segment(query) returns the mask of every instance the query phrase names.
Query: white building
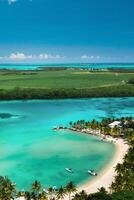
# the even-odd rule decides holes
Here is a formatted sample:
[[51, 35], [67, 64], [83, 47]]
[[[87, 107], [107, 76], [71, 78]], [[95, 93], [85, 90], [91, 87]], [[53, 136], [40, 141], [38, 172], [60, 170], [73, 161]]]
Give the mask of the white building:
[[120, 126], [121, 122], [119, 121], [115, 121], [109, 124], [110, 129], [111, 128], [113, 128], [117, 126], [118, 127], [122, 127]]

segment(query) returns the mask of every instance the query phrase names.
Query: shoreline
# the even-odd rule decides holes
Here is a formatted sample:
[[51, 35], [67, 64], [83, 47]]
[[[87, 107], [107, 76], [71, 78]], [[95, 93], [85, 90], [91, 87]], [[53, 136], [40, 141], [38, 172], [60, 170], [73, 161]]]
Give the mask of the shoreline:
[[[77, 192], [81, 192], [83, 190], [88, 194], [90, 194], [98, 192], [98, 189], [102, 187], [104, 187], [110, 194], [110, 186], [114, 180], [116, 174], [115, 169], [116, 165], [119, 163], [123, 163], [123, 159], [127, 152], [129, 148], [129, 146], [125, 140], [121, 138], [116, 138], [116, 139], [110, 136], [105, 137], [105, 140], [102, 135], [99, 135], [91, 134], [75, 130], [75, 131], [72, 132], [92, 135], [94, 136], [98, 136], [98, 138], [104, 139], [104, 142], [108, 142], [110, 143], [112, 142], [114, 144], [116, 149], [113, 157], [112, 158], [111, 162], [108, 163], [104, 168], [105, 169], [100, 170], [100, 172], [98, 176], [93, 178], [92, 180], [88, 180], [84, 183], [80, 184], [82, 185], [77, 186], [77, 191], [71, 195], [71, 199]], [[23, 197], [21, 198], [17, 198], [14, 200], [27, 200]], [[62, 199], [67, 200], [68, 200], [68, 196], [67, 195]], [[71, 129], [70, 131], [72, 131]], [[62, 129], [63, 131], [63, 128]]]
[[88, 194], [97, 192], [98, 190], [98, 188], [105, 187], [105, 188], [109, 193], [110, 191], [110, 186], [114, 180], [116, 174], [115, 169], [116, 165], [123, 162], [123, 159], [129, 148], [129, 146], [123, 139], [119, 139], [115, 141], [116, 151], [114, 157], [113, 157], [111, 162], [107, 164], [107, 166], [102, 170], [101, 170], [99, 175], [92, 180], [88, 181], [87, 182], [82, 184], [83, 185], [78, 186], [78, 188], [77, 192], [79, 192], [83, 190], [85, 190]]
[[116, 149], [115, 150], [114, 156], [113, 156], [111, 161], [103, 168], [105, 169], [100, 170], [100, 172], [96, 178], [95, 176], [92, 180], [88, 180], [83, 183], [79, 184], [77, 188], [77, 192], [81, 192], [82, 190], [86, 191], [87, 194], [95, 193], [98, 192], [98, 188], [104, 187], [110, 194], [110, 186], [114, 180], [116, 175], [115, 168], [118, 163], [122, 164], [124, 156], [126, 155], [129, 148], [129, 146], [125, 140], [121, 138], [115, 138], [109, 135], [105, 136], [98, 131], [98, 132], [92, 130], [92, 134], [88, 129], [88, 131], [76, 129], [60, 127], [59, 130], [68, 130], [73, 132], [76, 134], [88, 134], [94, 136], [95, 136], [101, 139], [105, 142], [113, 143], [114, 144]]

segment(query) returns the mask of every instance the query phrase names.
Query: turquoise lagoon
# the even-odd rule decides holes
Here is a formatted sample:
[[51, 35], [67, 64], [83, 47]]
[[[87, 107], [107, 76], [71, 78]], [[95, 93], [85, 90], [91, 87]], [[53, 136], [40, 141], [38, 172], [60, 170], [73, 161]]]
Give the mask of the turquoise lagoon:
[[[134, 116], [134, 98], [103, 98], [95, 99], [60, 100], [14, 101], [0, 101], [0, 113], [9, 113], [16, 117], [0, 119], [0, 175], [7, 176], [17, 183], [17, 187], [20, 189], [30, 187], [30, 184], [35, 180], [39, 180], [45, 187], [57, 185], [58, 186], [65, 185], [67, 182], [72, 181], [77, 184], [80, 184], [92, 178], [87, 173], [87, 169], [94, 169], [99, 173], [113, 158], [115, 151], [115, 145], [105, 142], [103, 142], [97, 137], [73, 133], [68, 131], [62, 131], [56, 132], [52, 130], [53, 127], [60, 124], [66, 125], [71, 121], [75, 121], [81, 119], [90, 120], [94, 118], [99, 120], [104, 117]], [[70, 174], [65, 171], [66, 166], [74, 170], [74, 174]]]
[[21, 70], [35, 70], [47, 67], [58, 67], [75, 68], [83, 68], [100, 69], [118, 68], [127, 69], [134, 69], [134, 63], [112, 63], [114, 64], [110, 63], [109, 64], [107, 63], [75, 63], [71, 64], [63, 63], [61, 64], [36, 64], [38, 65], [34, 64], [33, 65], [31, 64], [0, 64], [0, 69], [7, 69], [14, 70], [12, 69]]

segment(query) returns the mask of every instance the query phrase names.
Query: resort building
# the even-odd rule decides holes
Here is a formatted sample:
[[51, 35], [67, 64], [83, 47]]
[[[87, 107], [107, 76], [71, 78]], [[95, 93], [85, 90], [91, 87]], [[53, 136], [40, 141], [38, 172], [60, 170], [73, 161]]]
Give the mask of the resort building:
[[109, 124], [110, 129], [111, 128], [117, 127], [121, 127], [121, 122], [119, 121], [115, 121]]

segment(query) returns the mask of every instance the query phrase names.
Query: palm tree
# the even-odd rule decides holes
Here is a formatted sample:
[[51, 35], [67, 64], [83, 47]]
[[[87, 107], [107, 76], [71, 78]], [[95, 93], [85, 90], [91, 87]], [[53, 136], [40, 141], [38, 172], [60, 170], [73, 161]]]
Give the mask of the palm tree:
[[16, 195], [15, 185], [13, 184], [12, 183], [7, 177], [0, 177], [0, 192], [1, 190], [0, 195], [0, 199], [5, 200], [7, 200], [14, 199], [15, 193]]
[[71, 128], [73, 124], [71, 120], [69, 123], [69, 124]]
[[73, 193], [77, 191], [76, 188], [76, 187], [73, 183], [72, 181], [68, 183], [66, 187], [66, 192], [67, 192], [69, 196], [69, 200], [71, 199], [71, 193]]
[[50, 196], [50, 200], [53, 198], [53, 194], [54, 190], [51, 186], [49, 189], [48, 187], [48, 191]]
[[118, 126], [115, 126], [112, 131], [112, 135], [116, 137], [118, 137], [120, 134], [120, 128], [119, 130]]
[[18, 198], [23, 196], [22, 195], [20, 191], [16, 193], [16, 197]]
[[66, 192], [66, 190], [61, 186], [57, 192], [57, 198], [60, 199], [64, 199]]
[[43, 192], [38, 195], [38, 200], [47, 200], [48, 199], [45, 192]]
[[99, 192], [105, 194], [107, 194], [108, 193], [104, 187], [102, 187], [98, 189]]
[[86, 192], [83, 190], [79, 193], [76, 193], [74, 197], [73, 196], [73, 200], [86, 200], [88, 196]]
[[115, 170], [117, 173], [121, 173], [123, 168], [122, 165], [123, 164], [118, 163], [116, 166]]
[[37, 196], [39, 196], [34, 193], [36, 192], [31, 192], [31, 199], [33, 200], [37, 200]]
[[41, 186], [40, 182], [36, 181], [32, 184], [32, 190], [35, 194], [36, 197], [41, 188]]
[[25, 195], [24, 196], [26, 200], [31, 200], [32, 196], [30, 192], [25, 192]]

